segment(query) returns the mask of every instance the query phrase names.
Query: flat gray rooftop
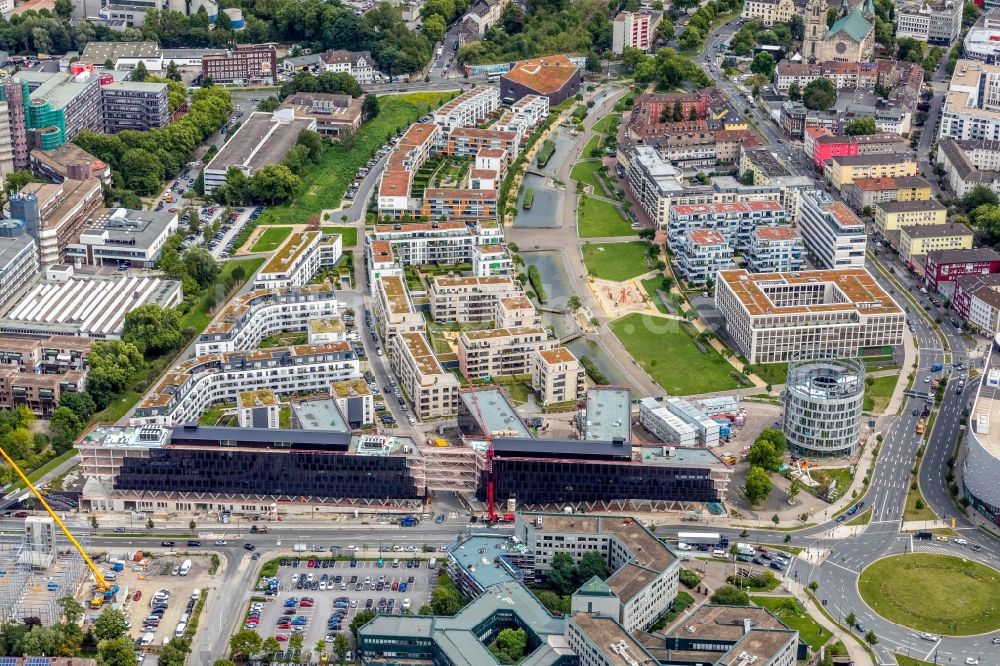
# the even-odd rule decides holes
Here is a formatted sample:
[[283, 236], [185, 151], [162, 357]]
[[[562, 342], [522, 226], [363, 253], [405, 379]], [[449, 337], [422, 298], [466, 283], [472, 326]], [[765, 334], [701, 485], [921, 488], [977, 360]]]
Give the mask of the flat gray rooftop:
[[624, 388], [602, 388], [590, 388], [587, 395], [585, 438], [591, 440], [611, 441], [616, 438], [620, 438], [627, 442], [631, 440], [630, 419], [631, 402], [629, 390]]
[[459, 396], [472, 414], [481, 416], [481, 425], [487, 433], [497, 433], [506, 431], [509, 437], [530, 438], [534, 437], [517, 414], [513, 406], [499, 388], [460, 391]]
[[299, 428], [306, 430], [316, 430], [346, 432], [351, 430], [333, 399], [326, 399], [322, 400], [307, 400], [291, 403], [291, 408]]
[[254, 112], [205, 168], [209, 170], [225, 172], [231, 167], [246, 168], [251, 169], [251, 175], [262, 167], [280, 162], [296, 142], [300, 132], [313, 126], [316, 120], [310, 118], [296, 118], [289, 122], [278, 122], [271, 113]]
[[468, 573], [483, 589], [499, 583], [516, 582], [514, 576], [500, 564], [495, 563], [496, 559], [512, 551], [514, 547], [524, 548], [523, 544], [516, 544], [507, 536], [486, 534], [482, 535], [474, 535], [460, 542], [450, 553], [458, 565]]

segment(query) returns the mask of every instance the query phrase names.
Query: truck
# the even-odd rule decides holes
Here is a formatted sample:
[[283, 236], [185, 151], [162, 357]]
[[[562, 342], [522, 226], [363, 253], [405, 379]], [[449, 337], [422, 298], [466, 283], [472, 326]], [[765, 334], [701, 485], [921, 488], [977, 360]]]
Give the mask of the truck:
[[182, 563], [180, 568], [179, 575], [184, 576], [188, 575], [192, 566], [192, 562], [189, 558]]
[[924, 418], [920, 418], [917, 423], [916, 428], [916, 433], [921, 435], [925, 432], [926, 422]]
[[709, 546], [713, 547], [718, 546], [724, 548], [728, 547], [728, 538], [717, 533], [678, 532], [678, 542], [687, 544], [693, 546]]
[[260, 526], [256, 525], [252, 525], [250, 532], [256, 534], [268, 534], [269, 528], [265, 525]]
[[308, 548], [307, 544], [303, 543], [297, 543], [293, 545], [293, 552], [306, 552]]
[[937, 372], [942, 370], [943, 368], [943, 364], [941, 363], [936, 363], [931, 366], [931, 371], [933, 372]]
[[749, 544], [743, 543], [737, 543], [736, 546], [738, 555], [754, 556], [756, 552], [755, 548]]

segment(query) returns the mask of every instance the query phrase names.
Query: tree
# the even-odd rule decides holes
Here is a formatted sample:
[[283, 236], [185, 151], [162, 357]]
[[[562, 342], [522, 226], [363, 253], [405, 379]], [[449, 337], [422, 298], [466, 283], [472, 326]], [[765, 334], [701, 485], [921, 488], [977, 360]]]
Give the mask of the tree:
[[831, 27], [836, 21], [839, 15], [839, 9], [831, 7], [827, 11], [826, 18], [827, 28]]
[[756, 55], [750, 65], [750, 69], [753, 73], [768, 77], [772, 76], [775, 66], [775, 61], [773, 56], [767, 51], [762, 51]]
[[757, 437], [748, 454], [748, 459], [751, 465], [761, 467], [768, 470], [777, 471], [782, 462], [787, 445], [787, 439], [782, 431], [775, 428], [765, 428]]
[[607, 578], [610, 574], [607, 563], [603, 555], [598, 551], [589, 551], [583, 555], [577, 568], [577, 576], [579, 581], [583, 582], [589, 580], [595, 576], [603, 580]]
[[57, 16], [64, 21], [68, 21], [71, 17], [73, 12], [73, 5], [72, 0], [55, 0], [54, 7], [54, 11]]
[[658, 37], [665, 41], [672, 41], [676, 36], [676, 29], [674, 23], [668, 19], [662, 19], [657, 25], [655, 33]]
[[205, 287], [213, 282], [219, 274], [219, 265], [209, 252], [201, 246], [187, 248], [183, 256], [183, 261], [187, 274], [201, 287]]
[[844, 620], [848, 627], [852, 627], [856, 624], [857, 620], [856, 614], [852, 611], [847, 614]]
[[801, 90], [799, 85], [796, 81], [789, 85], [788, 96], [790, 101], [800, 101], [802, 96]]
[[551, 569], [548, 575], [548, 581], [551, 587], [559, 594], [569, 594], [576, 588], [576, 573], [572, 557], [567, 553], [557, 553], [553, 558], [551, 564]]
[[836, 101], [836, 90], [833, 83], [828, 79], [824, 77], [820, 77], [807, 84], [803, 92], [803, 102], [808, 109], [815, 110], [826, 111], [832, 107]]
[[353, 635], [357, 638], [358, 629], [372, 620], [376, 615], [375, 611], [367, 610], [357, 612], [349, 626], [350, 629]]
[[250, 196], [254, 201], [272, 204], [289, 200], [302, 181], [285, 164], [273, 164], [262, 167], [250, 180]]
[[259, 653], [262, 647], [262, 638], [255, 630], [249, 629], [241, 629], [231, 636], [229, 643], [231, 652], [233, 656], [242, 660], [246, 660]]
[[167, 66], [166, 75], [166, 79], [177, 82], [181, 82], [182, 78], [178, 67], [174, 61], [170, 60]]
[[373, 94], [367, 94], [364, 99], [362, 107], [363, 116], [366, 120], [370, 120], [377, 116], [380, 110], [380, 105], [378, 97]]
[[127, 633], [128, 629], [125, 616], [121, 610], [110, 608], [106, 608], [100, 614], [94, 624], [94, 633], [97, 638], [101, 640], [113, 640], [123, 636]]
[[435, 14], [423, 20], [422, 29], [422, 33], [431, 43], [435, 43], [441, 41], [445, 33], [447, 26], [445, 20], [439, 14]]
[[289, 647], [297, 653], [302, 649], [304, 642], [304, 636], [300, 633], [293, 633], [289, 639]]
[[81, 391], [67, 392], [62, 393], [59, 403], [59, 407], [65, 407], [73, 411], [82, 422], [87, 422], [96, 411], [96, 406], [92, 398], [87, 392]]
[[500, 631], [496, 638], [491, 650], [501, 663], [511, 664], [515, 664], [521, 661], [525, 655], [527, 644], [527, 635], [524, 629], [505, 628]]
[[878, 129], [875, 122], [874, 118], [870, 117], [861, 117], [852, 120], [844, 126], [844, 133], [848, 135], [868, 135], [877, 133]]
[[235, 662], [228, 659], [222, 658], [214, 661], [212, 666], [236, 666]]
[[273, 636], [269, 636], [262, 641], [262, 652], [268, 655], [283, 651], [280, 642]]
[[68, 451], [73, 442], [83, 429], [84, 423], [75, 412], [67, 407], [59, 407], [50, 415], [50, 428], [53, 434], [52, 442], [54, 449], [58, 452]]
[[115, 394], [120, 393], [143, 366], [143, 358], [141, 353], [132, 343], [113, 341], [99, 341], [94, 343], [88, 356], [89, 370], [87, 381], [87, 388], [98, 408], [104, 408]]
[[564, 597], [561, 597], [553, 592], [548, 590], [542, 590], [535, 593], [538, 599], [548, 611], [554, 615], [563, 614], [567, 613], [569, 610], [563, 601]]
[[132, 641], [128, 636], [122, 636], [117, 638], [102, 640], [98, 645], [98, 657], [99, 663], [103, 666], [136, 666], [135, 650]]
[[57, 600], [57, 604], [60, 608], [60, 616], [63, 622], [69, 624], [77, 624], [83, 616], [84, 612], [84, 607], [71, 596], [66, 596]]
[[134, 309], [126, 313], [121, 337], [123, 341], [132, 343], [141, 351], [154, 356], [158, 356], [175, 348], [181, 342], [180, 318], [178, 313], [175, 309], [162, 307], [155, 304], [147, 304]]
[[337, 634], [334, 639], [333, 644], [333, 653], [336, 658], [338, 666], [343, 666], [347, 661], [347, 655], [350, 650], [350, 646], [346, 637], [342, 634]]
[[756, 505], [768, 497], [772, 489], [772, 483], [766, 469], [756, 466], [751, 466], [747, 474], [744, 488], [746, 497], [751, 504]]
[[971, 211], [983, 205], [997, 205], [1000, 201], [995, 193], [990, 189], [983, 185], [976, 185], [962, 197], [961, 202], [962, 208], [967, 211]]
[[682, 101], [678, 100], [674, 102], [671, 120], [674, 122], [679, 122], [683, 120], [683, 107], [681, 102]]
[[581, 301], [579, 297], [574, 295], [569, 298], [567, 302], [567, 306], [570, 310], [575, 311], [579, 309], [582, 305]]
[[873, 630], [869, 630], [865, 635], [865, 639], [870, 645], [874, 645], [878, 643], [878, 638]]
[[149, 75], [148, 71], [143, 61], [141, 59], [133, 69], [129, 80], [136, 82], [144, 82]]
[[14, 171], [7, 174], [4, 183], [4, 192], [9, 195], [20, 191], [26, 185], [33, 182], [40, 182], [28, 171]]
[[710, 598], [712, 603], [721, 605], [742, 606], [749, 606], [750, 601], [748, 595], [741, 590], [731, 585], [723, 585], [716, 590]]

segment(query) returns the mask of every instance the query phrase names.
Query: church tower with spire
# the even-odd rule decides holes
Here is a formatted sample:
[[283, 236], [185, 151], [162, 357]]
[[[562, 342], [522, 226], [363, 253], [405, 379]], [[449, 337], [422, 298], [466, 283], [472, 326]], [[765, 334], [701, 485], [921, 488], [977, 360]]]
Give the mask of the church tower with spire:
[[821, 58], [823, 51], [823, 43], [827, 30], [826, 16], [827, 6], [826, 0], [808, 0], [806, 5], [804, 19], [804, 34], [802, 51], [801, 55], [805, 61], [814, 62]]

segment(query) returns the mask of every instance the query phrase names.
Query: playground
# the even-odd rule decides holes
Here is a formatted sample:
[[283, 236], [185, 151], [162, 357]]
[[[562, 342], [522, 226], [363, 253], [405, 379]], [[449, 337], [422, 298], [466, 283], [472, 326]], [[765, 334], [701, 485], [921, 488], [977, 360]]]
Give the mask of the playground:
[[636, 280], [630, 280], [623, 282], [617, 282], [593, 278], [590, 282], [591, 289], [601, 307], [609, 318], [616, 318], [622, 315], [634, 312], [656, 312], [655, 307], [646, 302], [646, 292]]

